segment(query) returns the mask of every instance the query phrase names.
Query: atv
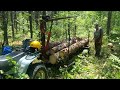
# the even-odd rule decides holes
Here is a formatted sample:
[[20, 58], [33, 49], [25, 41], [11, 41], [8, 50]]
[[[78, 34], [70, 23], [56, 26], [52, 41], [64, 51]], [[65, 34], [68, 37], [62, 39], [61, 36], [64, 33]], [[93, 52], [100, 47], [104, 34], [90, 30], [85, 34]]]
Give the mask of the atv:
[[[0, 70], [4, 70], [3, 71], [8, 73], [12, 75], [16, 75], [15, 73], [11, 73], [9, 70], [14, 66], [12, 65], [8, 65], [10, 64], [8, 59], [7, 58], [7, 57], [11, 57], [12, 59], [16, 61], [19, 68], [18, 72], [20, 73], [24, 73], [29, 75], [30, 79], [37, 78], [43, 78], [43, 79], [47, 78], [48, 74], [47, 76], [47, 70], [45, 66], [40, 59], [39, 62], [37, 58], [39, 56], [40, 56], [41, 53], [40, 52], [36, 52], [32, 53], [30, 51], [28, 48], [29, 47], [30, 39], [25, 39], [27, 40], [23, 40], [23, 44], [22, 49], [18, 49], [13, 51], [12, 52], [5, 55], [1, 55], [0, 58]], [[1, 74], [0, 73], [0, 78], [2, 78], [5, 76]], [[32, 61], [36, 61], [35, 63]]]

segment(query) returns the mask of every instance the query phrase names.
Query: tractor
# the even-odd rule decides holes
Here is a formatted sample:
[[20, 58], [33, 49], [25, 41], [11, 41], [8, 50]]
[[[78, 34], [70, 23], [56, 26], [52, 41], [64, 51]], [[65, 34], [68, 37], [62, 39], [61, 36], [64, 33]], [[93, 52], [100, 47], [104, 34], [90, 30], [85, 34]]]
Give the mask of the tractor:
[[[73, 18], [73, 17], [57, 18], [53, 19], [49, 17], [51, 16], [42, 16], [42, 20], [40, 22], [40, 33], [38, 34], [42, 34], [38, 36], [40, 36], [40, 39], [36, 41], [31, 39], [27, 39], [23, 40], [23, 45], [21, 50], [21, 48], [16, 50], [17, 51], [12, 51], [12, 52], [5, 55], [1, 55], [0, 58], [0, 70], [6, 71], [9, 72], [9, 69], [13, 66], [10, 66], [8, 61], [6, 57], [8, 56], [12, 57], [12, 59], [16, 60], [16, 61], [19, 66], [19, 68], [18, 72], [21, 73], [25, 73], [29, 75], [30, 79], [47, 79], [49, 76], [49, 69], [51, 65], [50, 61], [49, 60], [49, 55], [48, 57], [49, 52], [48, 52], [50, 47], [50, 43], [49, 43], [51, 35], [51, 32], [53, 21], [61, 20], [62, 19]], [[50, 30], [48, 33], [46, 30], [46, 22], [51, 22], [51, 25]], [[0, 78], [4, 78], [4, 75], [0, 74]], [[69, 36], [69, 42], [70, 40], [70, 34]], [[47, 36], [47, 41], [46, 38], [46, 34]], [[9, 74], [14, 74], [12, 73], [11, 73]]]

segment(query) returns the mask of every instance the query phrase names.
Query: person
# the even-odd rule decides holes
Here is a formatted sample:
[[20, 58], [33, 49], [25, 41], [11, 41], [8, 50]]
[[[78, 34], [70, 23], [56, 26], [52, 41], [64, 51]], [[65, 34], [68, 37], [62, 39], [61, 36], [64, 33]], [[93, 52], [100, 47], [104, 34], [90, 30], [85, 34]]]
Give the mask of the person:
[[94, 38], [95, 50], [95, 56], [99, 57], [100, 55], [102, 43], [103, 33], [103, 29], [100, 27], [99, 26], [97, 22], [95, 25], [95, 28], [94, 36], [93, 40]]

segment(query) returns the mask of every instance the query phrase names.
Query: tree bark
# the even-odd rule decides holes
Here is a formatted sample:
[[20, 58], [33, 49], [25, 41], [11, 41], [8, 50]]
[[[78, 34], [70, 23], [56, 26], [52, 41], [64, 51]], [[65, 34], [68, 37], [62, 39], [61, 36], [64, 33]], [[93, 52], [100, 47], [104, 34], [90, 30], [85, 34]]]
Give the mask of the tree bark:
[[[42, 44], [42, 48], [45, 47], [45, 34], [41, 33], [41, 38]], [[42, 22], [42, 21], [39, 23], [44, 23], [44, 29], [43, 29], [45, 33], [46, 31], [46, 22]], [[42, 15], [45, 16], [46, 16], [46, 11], [43, 11]]]
[[82, 40], [77, 42], [73, 44], [69, 47], [63, 49], [59, 52], [60, 54], [61, 59], [62, 58], [66, 57], [70, 54], [74, 53], [81, 48], [85, 47], [88, 43], [88, 39], [84, 39]]
[[15, 10], [14, 15], [15, 13], [14, 18], [14, 24], [16, 31], [16, 35], [17, 33], [17, 23], [18, 25], [17, 20], [17, 12]]
[[36, 30], [38, 30], [38, 24], [39, 26], [38, 22], [39, 16], [39, 11], [35, 11], [35, 18], [36, 26]]
[[58, 42], [50, 42], [49, 45], [49, 49], [50, 49], [62, 43], [62, 41]]
[[3, 24], [4, 36], [4, 45], [8, 45], [9, 44], [8, 41], [8, 35], [7, 30], [8, 18], [8, 11], [2, 11]]
[[80, 42], [81, 39], [77, 37], [73, 38], [69, 41], [71, 42], [64, 42], [52, 48], [51, 49], [52, 52], [50, 54], [56, 53], [57, 52], [65, 48], [66, 48], [74, 43], [75, 43], [79, 40]]
[[71, 55], [75, 53], [81, 48], [85, 47], [88, 43], [88, 39], [83, 39], [85, 40], [78, 41], [78, 42], [73, 44], [68, 47], [70, 48], [65, 48], [60, 51], [49, 56], [49, 62], [52, 64], [57, 64], [55, 63], [59, 62], [59, 60], [61, 60], [65, 59], [69, 57], [69, 55]]
[[[24, 18], [22, 23], [23, 35], [25, 33], [24, 24]], [[22, 12], [23, 17], [24, 16], [24, 12]], [[19, 23], [19, 25], [20, 25], [20, 24]]]
[[53, 48], [63, 43], [64, 39], [63, 41], [57, 42], [50, 42], [49, 45], [48, 51], [46, 53], [48, 56], [54, 53], [52, 49]]
[[30, 30], [31, 38], [33, 38], [33, 34], [32, 25], [32, 11], [29, 11], [30, 16], [29, 17], [30, 26]]
[[15, 38], [14, 33], [14, 11], [11, 11], [10, 15], [11, 13], [11, 18], [12, 30], [12, 36], [14, 42], [14, 36]]
[[48, 49], [47, 54], [48, 56], [53, 54], [71, 45], [74, 43], [78, 42], [78, 41], [82, 40], [82, 38], [76, 37], [75, 37], [70, 40], [70, 44], [68, 41], [64, 40], [60, 42], [56, 42], [56, 46], [54, 43], [53, 46], [50, 42], [49, 47], [49, 51]]
[[76, 36], [76, 28], [77, 30], [76, 22], [76, 18], [74, 18], [75, 25], [74, 28], [74, 34], [73, 32], [74, 36], [75, 38]]

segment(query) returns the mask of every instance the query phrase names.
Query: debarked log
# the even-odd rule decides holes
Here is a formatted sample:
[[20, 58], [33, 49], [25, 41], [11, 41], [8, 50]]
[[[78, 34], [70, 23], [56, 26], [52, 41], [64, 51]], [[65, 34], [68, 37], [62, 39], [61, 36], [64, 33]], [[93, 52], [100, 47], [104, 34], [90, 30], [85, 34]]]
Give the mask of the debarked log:
[[55, 64], [58, 62], [56, 61], [63, 60], [65, 58], [66, 58], [70, 55], [75, 53], [81, 48], [82, 48], [88, 44], [88, 39], [84, 39], [84, 40], [79, 41], [73, 44], [68, 47], [61, 50], [56, 53], [53, 54], [49, 56], [49, 61], [51, 64]]
[[47, 55], [51, 55], [65, 48], [66, 48], [71, 45], [77, 42], [82, 40], [82, 38], [76, 37], [75, 37], [70, 40], [70, 44], [68, 41], [64, 41], [64, 42], [55, 46], [46, 52]]

